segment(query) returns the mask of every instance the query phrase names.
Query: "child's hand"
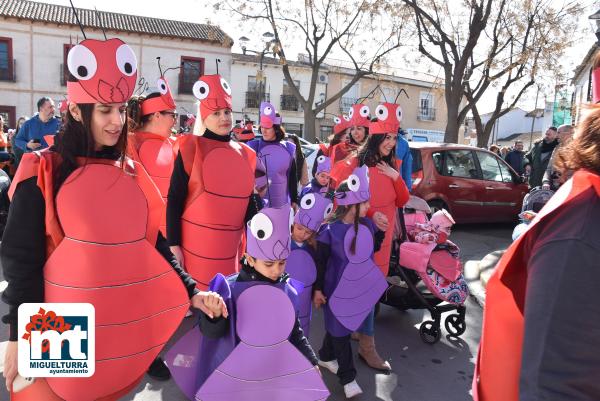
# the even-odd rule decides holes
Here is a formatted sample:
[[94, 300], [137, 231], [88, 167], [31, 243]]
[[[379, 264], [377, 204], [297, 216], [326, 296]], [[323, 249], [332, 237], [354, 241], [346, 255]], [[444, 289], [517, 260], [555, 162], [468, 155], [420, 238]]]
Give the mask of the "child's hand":
[[194, 296], [191, 301], [193, 307], [199, 309], [206, 314], [209, 318], [213, 319], [222, 316], [227, 319], [228, 313], [226, 305], [222, 298], [219, 294], [215, 292], [210, 291], [208, 292], [201, 292]]
[[326, 298], [322, 292], [323, 291], [317, 290], [316, 290], [313, 296], [313, 302], [315, 306], [315, 308], [319, 308], [326, 303]]

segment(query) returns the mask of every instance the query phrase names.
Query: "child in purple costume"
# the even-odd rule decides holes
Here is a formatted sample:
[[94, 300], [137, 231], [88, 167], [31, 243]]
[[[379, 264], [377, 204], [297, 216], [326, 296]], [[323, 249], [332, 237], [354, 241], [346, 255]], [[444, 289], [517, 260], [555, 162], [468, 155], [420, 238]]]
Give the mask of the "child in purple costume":
[[[362, 309], [367, 315], [373, 306], [373, 299], [378, 299], [382, 291], [386, 289], [385, 279], [372, 260], [373, 254], [381, 246], [385, 233], [378, 230], [372, 221], [365, 216], [369, 206], [370, 193], [366, 168], [356, 168], [354, 173], [337, 188], [335, 195], [338, 206], [328, 224], [324, 225], [318, 237], [318, 273], [313, 300], [316, 307], [324, 306], [324, 314], [326, 333], [322, 347], [319, 352], [319, 364], [338, 376], [348, 399], [363, 392], [355, 381], [356, 371], [354, 365], [350, 337], [353, 329], [346, 326], [360, 325], [365, 316], [354, 318], [354, 322], [347, 321], [343, 308], [336, 308], [330, 302], [341, 300], [336, 295], [343, 291], [347, 297], [346, 313]], [[368, 273], [360, 283], [367, 283], [359, 290], [355, 289], [347, 279], [355, 271], [362, 275], [366, 265]], [[366, 295], [372, 299], [365, 302], [361, 295]], [[367, 293], [361, 294], [364, 289]]]

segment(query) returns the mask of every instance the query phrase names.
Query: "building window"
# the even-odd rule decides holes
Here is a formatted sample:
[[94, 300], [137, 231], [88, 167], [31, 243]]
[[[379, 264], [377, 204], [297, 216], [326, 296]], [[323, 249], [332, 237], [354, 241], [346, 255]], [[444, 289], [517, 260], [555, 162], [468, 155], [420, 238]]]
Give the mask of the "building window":
[[256, 76], [248, 76], [248, 83], [246, 95], [245, 108], [259, 108], [261, 102], [264, 101], [270, 102], [270, 93], [267, 93], [267, 84], [266, 77], [263, 77], [262, 82], [262, 87], [259, 79], [258, 81]]
[[14, 64], [12, 46], [12, 38], [0, 37], [0, 81], [15, 81], [14, 72]]
[[329, 136], [333, 134], [333, 127], [329, 126], [321, 126], [320, 129], [320, 138], [321, 142], [328, 142]]
[[[347, 92], [343, 94], [343, 95], [340, 99], [340, 113], [348, 113], [352, 106], [355, 104], [359, 97], [359, 84], [355, 83]], [[351, 81], [344, 81], [341, 86], [344, 87]]]
[[16, 128], [16, 110], [15, 106], [4, 106], [0, 105], [0, 117], [1, 115], [4, 123], [4, 130], [5, 134], [9, 128]]
[[68, 60], [68, 54], [70, 50], [74, 45], [75, 44], [64, 44], [63, 47], [63, 64], [61, 65], [60, 72], [60, 82], [61, 86], [66, 86], [66, 84], [69, 78], [70, 74], [69, 70], [68, 69], [67, 58]]
[[[281, 110], [292, 111], [300, 111], [300, 106], [298, 100], [294, 94], [286, 79], [283, 79], [283, 89], [280, 101], [281, 106]], [[300, 81], [294, 79], [294, 83], [296, 88], [300, 89]]]
[[204, 66], [205, 62], [204, 58], [200, 58], [183, 56], [181, 58], [181, 67], [179, 77], [179, 88], [178, 93], [192, 94], [193, 92], [192, 88], [195, 83], [204, 73]]
[[418, 116], [418, 120], [429, 121], [435, 121], [435, 112], [434, 101], [433, 96], [431, 92], [421, 92], [420, 94]]

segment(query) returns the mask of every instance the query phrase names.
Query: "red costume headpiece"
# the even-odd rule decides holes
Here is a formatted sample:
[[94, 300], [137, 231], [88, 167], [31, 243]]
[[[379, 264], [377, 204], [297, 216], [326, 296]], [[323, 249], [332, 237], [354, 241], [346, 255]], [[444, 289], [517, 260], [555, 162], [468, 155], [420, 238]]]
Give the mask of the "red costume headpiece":
[[370, 123], [369, 128], [369, 134], [396, 134], [400, 127], [400, 123], [402, 119], [402, 110], [399, 104], [385, 102], [378, 105], [375, 111], [375, 116], [377, 120]]
[[80, 104], [99, 103], [117, 103], [126, 102], [131, 96], [136, 85], [137, 75], [137, 58], [132, 49], [120, 39], [115, 38], [106, 40], [87, 39], [72, 47], [69, 51], [67, 59], [68, 72], [77, 80], [67, 82], [67, 96], [69, 101]]
[[160, 96], [144, 100], [141, 107], [142, 115], [146, 115], [167, 110], [172, 110], [176, 109], [176, 105], [172, 96], [169, 85], [164, 76], [161, 76], [157, 81], [157, 86]]
[[193, 94], [200, 102], [200, 111], [201, 119], [204, 120], [207, 116], [216, 111], [223, 109], [232, 109], [232, 105], [231, 88], [229, 84], [222, 76], [217, 74], [213, 75], [205, 75], [199, 78], [199, 80], [193, 85]]
[[337, 135], [343, 132], [352, 125], [350, 120], [347, 116], [343, 115], [338, 116], [340, 117], [334, 117], [334, 121], [335, 125], [333, 129], [334, 133], [334, 135]]
[[370, 110], [368, 106], [364, 104], [355, 104], [349, 111], [348, 116], [350, 120], [350, 126], [358, 126], [369, 127], [370, 123], [369, 117], [370, 113]]
[[254, 122], [250, 121], [245, 123], [245, 125], [241, 122], [233, 128], [233, 131], [238, 139], [243, 141], [247, 141], [251, 140], [255, 138], [255, 135], [253, 129], [253, 123]]

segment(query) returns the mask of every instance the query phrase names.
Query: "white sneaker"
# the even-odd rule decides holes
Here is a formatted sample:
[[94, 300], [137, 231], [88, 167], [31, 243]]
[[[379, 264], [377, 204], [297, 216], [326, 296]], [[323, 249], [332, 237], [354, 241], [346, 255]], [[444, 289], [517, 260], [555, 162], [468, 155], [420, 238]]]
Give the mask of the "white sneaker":
[[339, 367], [337, 360], [327, 361], [323, 361], [319, 360], [317, 364], [325, 368], [334, 374], [337, 374]]
[[344, 391], [346, 398], [352, 398], [363, 393], [362, 389], [359, 386], [355, 379], [354, 381], [351, 382], [345, 385], [344, 386]]

